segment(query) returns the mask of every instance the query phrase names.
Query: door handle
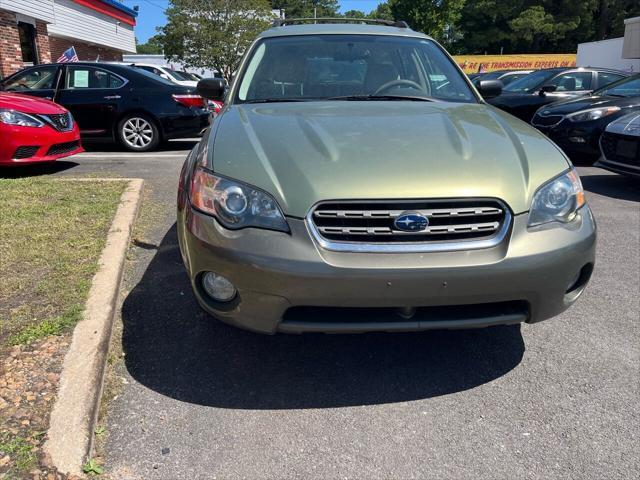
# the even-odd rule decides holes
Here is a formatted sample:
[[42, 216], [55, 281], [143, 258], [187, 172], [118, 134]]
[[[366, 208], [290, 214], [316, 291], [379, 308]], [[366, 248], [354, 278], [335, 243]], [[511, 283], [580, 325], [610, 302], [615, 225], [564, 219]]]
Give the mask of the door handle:
[[120, 99], [122, 97], [119, 95], [112, 95], [110, 96], [106, 96], [102, 98], [108, 100], [116, 99]]

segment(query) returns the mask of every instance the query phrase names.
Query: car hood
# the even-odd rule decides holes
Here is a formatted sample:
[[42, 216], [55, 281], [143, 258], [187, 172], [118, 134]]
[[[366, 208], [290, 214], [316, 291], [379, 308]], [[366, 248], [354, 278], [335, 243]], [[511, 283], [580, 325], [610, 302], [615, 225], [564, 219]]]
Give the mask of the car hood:
[[51, 101], [37, 97], [15, 93], [5, 92], [0, 92], [0, 108], [12, 109], [21, 112], [39, 114], [56, 114], [65, 113], [67, 110], [61, 106]]
[[600, 96], [594, 95], [553, 103], [546, 106], [540, 110], [546, 115], [564, 115], [583, 110], [593, 108], [613, 106], [617, 106], [621, 108], [625, 108], [640, 105], [640, 97], [624, 97]]
[[528, 211], [533, 193], [541, 184], [568, 168], [568, 162], [556, 146], [540, 133], [523, 122], [485, 104], [459, 104], [440, 102], [336, 102], [317, 102], [231, 105], [216, 119], [208, 150], [214, 152], [209, 157], [210, 166], [216, 173], [246, 182], [273, 194], [285, 213], [297, 217], [304, 217], [315, 202], [333, 199], [380, 199], [490, 197], [503, 199], [515, 213]]

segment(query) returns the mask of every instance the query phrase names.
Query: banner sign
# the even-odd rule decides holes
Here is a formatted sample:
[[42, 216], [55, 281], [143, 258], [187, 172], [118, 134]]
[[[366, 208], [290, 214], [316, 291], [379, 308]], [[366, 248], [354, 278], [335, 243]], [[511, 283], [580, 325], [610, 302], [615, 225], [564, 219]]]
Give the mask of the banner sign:
[[559, 67], [572, 67], [576, 66], [576, 54], [514, 54], [510, 55], [464, 55], [452, 56], [457, 64], [462, 68], [465, 73], [471, 73], [488, 72], [496, 70], [537, 69]]

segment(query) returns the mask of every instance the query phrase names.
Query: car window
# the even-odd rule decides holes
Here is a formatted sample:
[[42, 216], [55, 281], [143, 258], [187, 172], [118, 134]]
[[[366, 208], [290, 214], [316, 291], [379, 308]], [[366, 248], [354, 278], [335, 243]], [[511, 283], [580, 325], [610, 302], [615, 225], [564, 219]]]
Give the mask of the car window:
[[192, 81], [194, 80], [192, 76], [187, 72], [181, 71], [172, 70], [171, 73], [181, 81]]
[[157, 68], [149, 66], [144, 66], [136, 65], [136, 68], [138, 68], [154, 74], [160, 76], [164, 73], [163, 72]]
[[135, 71], [135, 75], [141, 76], [153, 82], [162, 84], [166, 86], [175, 86], [175, 84], [165, 78], [148, 71], [140, 68], [136, 66], [137, 67], [130, 67]]
[[241, 75], [237, 97], [238, 102], [280, 99], [314, 100], [357, 95], [388, 95], [426, 97], [455, 102], [473, 102], [477, 100], [462, 75], [453, 63], [435, 43], [427, 39], [374, 35], [333, 35], [311, 35], [265, 38], [253, 49]]
[[615, 84], [609, 85], [593, 93], [596, 95], [618, 96], [623, 97], [640, 97], [640, 75], [634, 75], [634, 76], [625, 78]]
[[600, 87], [603, 87], [626, 77], [619, 74], [608, 72], [598, 72], [598, 77], [599, 83], [598, 83]]
[[68, 66], [65, 79], [65, 89], [113, 89], [118, 88], [124, 85], [124, 80], [112, 73], [105, 70], [93, 67], [81, 66]]
[[499, 79], [502, 74], [503, 76], [504, 72], [500, 71], [493, 71], [495, 72], [490, 72], [482, 75], [482, 80], [492, 80]]
[[4, 88], [9, 91], [34, 90], [44, 90], [53, 89], [56, 76], [57, 68], [56, 66], [42, 66], [29, 69], [23, 72], [18, 74], [4, 84]]
[[559, 72], [556, 70], [539, 70], [526, 75], [520, 79], [512, 82], [503, 90], [516, 93], [527, 93], [535, 91], [555, 75]]
[[505, 76], [501, 78], [500, 79], [505, 86], [510, 84], [528, 75], [528, 73], [517, 73], [515, 74], [510, 74]]
[[573, 91], [590, 90], [593, 76], [591, 71], [586, 72], [568, 72], [557, 76], [544, 84], [547, 85], [556, 85], [556, 92], [569, 91]]

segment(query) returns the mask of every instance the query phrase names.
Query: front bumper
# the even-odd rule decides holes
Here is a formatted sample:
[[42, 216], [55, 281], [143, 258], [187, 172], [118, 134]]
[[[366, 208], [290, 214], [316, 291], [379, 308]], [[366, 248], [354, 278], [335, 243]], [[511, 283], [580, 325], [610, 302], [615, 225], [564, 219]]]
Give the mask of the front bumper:
[[632, 165], [628, 163], [623, 163], [610, 160], [603, 156], [601, 156], [599, 160], [594, 163], [594, 166], [616, 173], [627, 176], [635, 178], [640, 178], [640, 166]]
[[[329, 332], [390, 331], [424, 330], [438, 328], [462, 328], [524, 322], [536, 322], [555, 316], [570, 306], [582, 292], [588, 281], [595, 258], [596, 226], [590, 210], [584, 207], [577, 219], [567, 226], [540, 226], [534, 231], [526, 230], [527, 215], [515, 215], [511, 232], [503, 242], [495, 247], [470, 251], [390, 254], [334, 252], [322, 249], [314, 242], [303, 219], [288, 218], [291, 234], [249, 228], [237, 231], [226, 230], [213, 218], [192, 209], [188, 204], [182, 204], [178, 212], [178, 233], [181, 250], [198, 302], [209, 313], [230, 324], [263, 333], [319, 331]], [[200, 284], [201, 275], [208, 270], [226, 276], [239, 289], [236, 299], [226, 304], [215, 303], [204, 292]], [[390, 307], [457, 307], [426, 310], [426, 317], [403, 318], [396, 315], [381, 319], [374, 309], [386, 313]], [[581, 269], [586, 273], [578, 288], [567, 294], [567, 289]], [[354, 312], [354, 318], [339, 318], [334, 312]], [[309, 315], [310, 308], [320, 309], [327, 316]], [[525, 311], [513, 305], [527, 305]], [[478, 305], [475, 315], [470, 305]], [[459, 306], [465, 306], [458, 317]]]
[[552, 140], [567, 154], [571, 156], [580, 155], [584, 155], [592, 157], [600, 154], [598, 141], [607, 123], [600, 124], [600, 122], [584, 122], [576, 124], [571, 124], [567, 119], [557, 125], [552, 127], [546, 127], [538, 125], [532, 123], [532, 125]]
[[[73, 130], [66, 132], [58, 132], [47, 126], [40, 128], [0, 125], [0, 162], [1, 166], [18, 166], [28, 164], [50, 162], [85, 151], [81, 145], [79, 131], [76, 126]], [[20, 147], [30, 149], [27, 156], [18, 154]]]

